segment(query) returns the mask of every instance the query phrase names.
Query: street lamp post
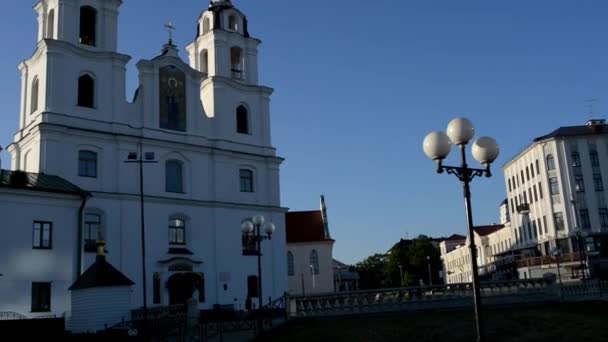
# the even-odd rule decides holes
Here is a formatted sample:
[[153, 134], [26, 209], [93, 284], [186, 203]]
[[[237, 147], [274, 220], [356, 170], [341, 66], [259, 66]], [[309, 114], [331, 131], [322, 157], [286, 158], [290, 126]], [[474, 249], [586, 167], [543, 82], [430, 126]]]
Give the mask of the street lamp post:
[[551, 254], [556, 260], [557, 267], [558, 279], [561, 288], [562, 282], [562, 281], [560, 269], [560, 265], [561, 249], [558, 247], [556, 246], [552, 248], [550, 252]]
[[404, 283], [403, 274], [402, 265], [397, 266], [399, 267], [400, 273], [400, 279], [401, 287], [404, 287]]
[[144, 203], [144, 188], [143, 163], [156, 163], [154, 153], [152, 152], [147, 152], [143, 155], [143, 151], [142, 143], [139, 143], [139, 152], [129, 152], [127, 159], [125, 163], [139, 163], [139, 188], [140, 192], [139, 194], [140, 200], [141, 244], [142, 272], [143, 307], [143, 318], [144, 336], [147, 328], [147, 287], [146, 282], [147, 278], [146, 273], [146, 266], [145, 235], [145, 226]]
[[[494, 139], [489, 137], [482, 137], [473, 143], [472, 150], [473, 157], [484, 166], [484, 169], [469, 168], [466, 159], [465, 147], [473, 137], [475, 133], [474, 127], [468, 119], [462, 118], [455, 118], [448, 124], [447, 133], [439, 131], [432, 132], [426, 136], [423, 142], [423, 149], [426, 155], [437, 163], [437, 173], [447, 172], [454, 175], [462, 182], [465, 201], [465, 210], [467, 218], [468, 234], [470, 248], [475, 314], [476, 319], [477, 341], [480, 342], [484, 341], [479, 279], [477, 263], [477, 249], [475, 245], [471, 204], [470, 182], [477, 176], [491, 177], [490, 164], [497, 159], [499, 151], [498, 145]], [[442, 165], [442, 161], [450, 153], [452, 143], [460, 148], [461, 163], [459, 167]]]
[[585, 249], [584, 237], [587, 233], [584, 233], [579, 230], [577, 230], [575, 234], [577, 238], [578, 247], [579, 251], [580, 267], [582, 276], [582, 280], [586, 280], [585, 270], [585, 266], [584, 247]]
[[432, 279], [432, 275], [430, 261], [430, 257], [428, 256], [426, 256], [427, 264], [428, 268], [429, 280], [429, 286], [433, 286]]
[[[265, 222], [265, 218], [261, 215], [256, 215], [250, 220], [244, 221], [241, 225], [242, 234], [252, 237], [256, 243], [257, 252], [258, 284], [259, 305], [258, 310], [262, 310], [263, 305], [262, 284], [261, 259], [262, 254], [261, 247], [261, 242], [266, 239], [270, 240], [276, 228], [272, 222]], [[263, 229], [266, 235], [261, 235], [261, 229]]]

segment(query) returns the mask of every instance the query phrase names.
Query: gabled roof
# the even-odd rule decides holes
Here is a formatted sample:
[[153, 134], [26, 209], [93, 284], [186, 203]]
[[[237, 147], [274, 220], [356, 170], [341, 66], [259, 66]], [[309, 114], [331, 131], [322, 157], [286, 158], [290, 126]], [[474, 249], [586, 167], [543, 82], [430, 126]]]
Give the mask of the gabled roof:
[[504, 228], [506, 226], [502, 224], [495, 224], [497, 225], [492, 225], [478, 226], [474, 227], [474, 231], [480, 236], [486, 236]]
[[334, 241], [326, 236], [324, 223], [321, 210], [316, 211], [287, 212], [286, 217], [286, 231], [287, 243], [308, 242]]
[[65, 180], [61, 177], [39, 173], [32, 173], [21, 171], [0, 170], [0, 188], [7, 188], [20, 189], [58, 193], [79, 195], [81, 196], [88, 195], [88, 192]]
[[100, 256], [98, 255], [94, 264], [91, 265], [76, 281], [68, 290], [75, 290], [92, 288], [103, 287], [126, 286], [134, 285], [134, 282], [132, 281], [106, 261], [105, 256]]

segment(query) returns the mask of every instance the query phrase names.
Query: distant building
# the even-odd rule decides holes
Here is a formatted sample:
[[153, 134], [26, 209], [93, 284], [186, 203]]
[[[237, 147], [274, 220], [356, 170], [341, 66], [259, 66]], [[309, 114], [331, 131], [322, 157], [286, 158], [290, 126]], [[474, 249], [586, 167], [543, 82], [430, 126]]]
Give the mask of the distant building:
[[357, 290], [359, 287], [359, 275], [354, 266], [345, 264], [335, 259], [333, 261], [334, 283], [334, 287], [336, 292], [344, 292]]
[[288, 287], [291, 294], [303, 295], [334, 292], [333, 256], [332, 258], [334, 240], [330, 236], [325, 204], [323, 195], [321, 198], [321, 210], [311, 211], [287, 212], [286, 217], [287, 255], [288, 275]]
[[[608, 202], [605, 179], [608, 179], [608, 126], [604, 120], [591, 120], [581, 126], [561, 127], [546, 135], [537, 138], [526, 148], [503, 167], [511, 217], [513, 249], [520, 255], [526, 255], [532, 257], [546, 257], [551, 255], [551, 251], [558, 250], [564, 259], [574, 261], [568, 272], [571, 277], [582, 277], [579, 260], [584, 249], [591, 251], [592, 271], [600, 272], [602, 265], [598, 258], [608, 258]], [[520, 272], [523, 277], [537, 276], [543, 266], [541, 262], [532, 262], [524, 269], [520, 268]], [[605, 263], [603, 271], [608, 271]]]

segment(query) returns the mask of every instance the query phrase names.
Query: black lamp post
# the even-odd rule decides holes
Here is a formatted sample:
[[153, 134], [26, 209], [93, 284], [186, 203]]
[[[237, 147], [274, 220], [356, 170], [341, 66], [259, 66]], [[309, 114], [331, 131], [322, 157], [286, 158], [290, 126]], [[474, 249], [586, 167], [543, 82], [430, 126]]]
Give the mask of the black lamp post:
[[[262, 310], [263, 303], [262, 288], [261, 255], [262, 257], [261, 242], [266, 239], [270, 240], [276, 228], [274, 224], [270, 222], [265, 222], [263, 215], [256, 215], [250, 220], [244, 221], [241, 225], [241, 229], [243, 234], [253, 239], [256, 243], [256, 249], [258, 273], [258, 287], [259, 305], [258, 310]], [[265, 235], [261, 235], [261, 228], [263, 228]]]
[[[423, 150], [429, 158], [437, 162], [437, 172], [442, 174], [445, 170], [448, 174], [454, 175], [462, 182], [465, 201], [465, 210], [467, 218], [468, 234], [470, 247], [472, 280], [473, 284], [477, 337], [478, 342], [484, 341], [479, 279], [477, 261], [477, 248], [475, 244], [471, 204], [470, 182], [477, 176], [491, 177], [490, 164], [497, 159], [499, 151], [498, 145], [494, 139], [489, 137], [480, 137], [472, 146], [473, 157], [484, 166], [484, 169], [476, 169], [467, 167], [465, 148], [474, 135], [475, 131], [471, 122], [465, 118], [455, 118], [448, 124], [447, 133], [439, 131], [432, 132], [426, 136], [423, 142]], [[450, 153], [452, 143], [460, 148], [461, 163], [459, 167], [442, 165], [442, 161]]]
[[428, 256], [426, 256], [427, 264], [428, 268], [429, 280], [429, 286], [433, 286], [432, 279], [432, 274], [431, 270], [430, 257]]
[[582, 280], [586, 280], [585, 269], [585, 255], [584, 257], [585, 250], [584, 252], [585, 246], [585, 239], [586, 233], [582, 232], [580, 231], [582, 230], [577, 230], [575, 234], [577, 238], [577, 242], [579, 246], [578, 248], [579, 250], [580, 268], [581, 270]]
[[129, 152], [127, 159], [125, 163], [139, 163], [140, 187], [140, 200], [141, 244], [142, 272], [143, 302], [143, 317], [144, 337], [145, 335], [145, 329], [147, 329], [147, 302], [146, 267], [145, 236], [145, 226], [144, 203], [144, 190], [143, 186], [144, 182], [143, 173], [143, 163], [156, 163], [154, 152], [146, 152], [144, 156], [142, 149], [142, 145], [140, 142], [139, 147], [139, 152]]

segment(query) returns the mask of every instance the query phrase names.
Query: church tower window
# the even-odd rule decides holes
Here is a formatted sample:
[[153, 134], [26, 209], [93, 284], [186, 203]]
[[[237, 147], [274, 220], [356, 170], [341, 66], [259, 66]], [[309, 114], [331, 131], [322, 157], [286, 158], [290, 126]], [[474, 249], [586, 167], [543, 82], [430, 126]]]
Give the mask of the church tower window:
[[166, 192], [179, 193], [183, 193], [183, 171], [182, 162], [175, 160], [170, 160], [166, 162]]
[[228, 27], [230, 30], [237, 31], [238, 29], [237, 20], [236, 16], [232, 15], [230, 15], [228, 19]]
[[55, 16], [55, 13], [54, 9], [51, 9], [49, 12], [47, 19], [47, 35], [46, 35], [48, 39], [54, 39]]
[[175, 66], [170, 65], [161, 68], [159, 71], [159, 82], [160, 128], [178, 131], [186, 131], [186, 101], [185, 74]]
[[231, 74], [233, 79], [237, 79], [239, 80], [243, 79], [243, 62], [242, 49], [238, 47], [232, 47], [231, 50]]
[[249, 128], [248, 111], [246, 107], [242, 105], [241, 105], [237, 108], [236, 113], [237, 129], [237, 133], [244, 134], [249, 134]]
[[96, 46], [96, 33], [97, 11], [92, 7], [88, 6], [84, 6], [80, 8], [80, 43], [85, 45]]
[[310, 256], [310, 261], [311, 273], [312, 271], [314, 275], [318, 275], [319, 273], [319, 259], [318, 254], [316, 250], [312, 250]]
[[97, 178], [97, 153], [92, 151], [81, 150], [79, 152], [79, 156], [78, 175], [82, 177], [88, 177]]
[[208, 74], [208, 51], [205, 49], [200, 52], [200, 71], [205, 74]]
[[95, 87], [95, 80], [90, 75], [86, 74], [78, 78], [78, 106], [92, 108], [94, 107], [94, 101], [95, 95], [94, 97]]
[[210, 20], [207, 16], [203, 21], [203, 32], [201, 33], [205, 34], [209, 32], [210, 30]]
[[39, 81], [38, 77], [35, 77], [32, 83], [31, 92], [31, 96], [30, 113], [34, 113], [38, 108], [39, 87]]
[[254, 192], [253, 183], [253, 171], [246, 169], [240, 169], [240, 191], [243, 192]]
[[85, 214], [84, 230], [83, 234], [85, 245], [84, 243], [84, 248], [86, 252], [96, 252], [96, 243], [97, 241], [99, 228], [101, 224], [101, 216], [98, 214], [90, 213]]

